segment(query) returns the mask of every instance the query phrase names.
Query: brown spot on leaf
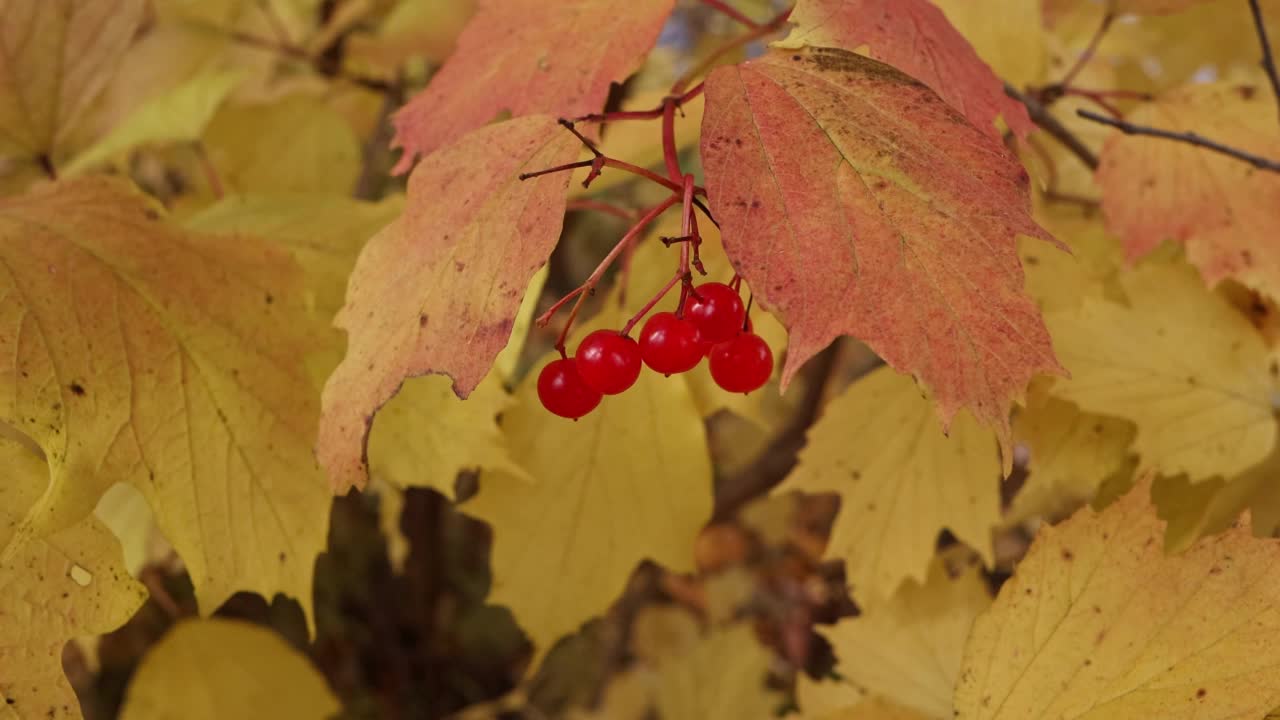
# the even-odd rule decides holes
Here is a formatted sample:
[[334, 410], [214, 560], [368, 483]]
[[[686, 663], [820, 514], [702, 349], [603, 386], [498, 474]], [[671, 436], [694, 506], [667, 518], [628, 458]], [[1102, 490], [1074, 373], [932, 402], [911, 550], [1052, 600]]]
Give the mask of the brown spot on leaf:
[[85, 396], [87, 392], [83, 386], [77, 382], [72, 382], [67, 388], [75, 395], [81, 397]]

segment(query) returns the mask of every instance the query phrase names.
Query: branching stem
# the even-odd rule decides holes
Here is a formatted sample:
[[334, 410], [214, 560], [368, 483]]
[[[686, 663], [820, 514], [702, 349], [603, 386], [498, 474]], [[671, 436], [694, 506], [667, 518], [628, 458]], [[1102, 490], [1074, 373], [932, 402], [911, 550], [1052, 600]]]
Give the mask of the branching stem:
[[1262, 52], [1261, 66], [1267, 74], [1274, 94], [1277, 100], [1278, 109], [1280, 109], [1280, 73], [1278, 73], [1260, 5], [1258, 0], [1248, 0]]
[[1132, 123], [1103, 116], [1090, 111], [1081, 109], [1076, 111], [1079, 116], [1089, 120], [1113, 127], [1128, 135], [1138, 135], [1154, 137], [1197, 146], [1247, 163], [1259, 169], [1280, 173], [1280, 161], [1258, 156], [1244, 150], [1226, 145], [1193, 132], [1176, 132]]

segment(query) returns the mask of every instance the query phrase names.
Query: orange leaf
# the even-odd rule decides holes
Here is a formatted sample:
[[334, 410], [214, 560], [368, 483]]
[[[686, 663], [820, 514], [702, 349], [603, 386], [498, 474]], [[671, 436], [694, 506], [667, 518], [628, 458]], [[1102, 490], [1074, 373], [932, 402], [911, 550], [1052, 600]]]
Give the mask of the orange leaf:
[[922, 84], [887, 65], [839, 49], [815, 48], [797, 51], [773, 51], [754, 61], [717, 70], [707, 79], [702, 151], [710, 202], [721, 224], [724, 248], [757, 297], [780, 315], [791, 336], [782, 380], [787, 383], [801, 365], [841, 333], [861, 337], [894, 368], [914, 374], [933, 391], [944, 423], [966, 405], [978, 419], [997, 428], [1008, 449], [1008, 407], [1038, 372], [1061, 372], [1040, 314], [1023, 289], [1023, 274], [1014, 245], [1018, 233], [1053, 241], [1027, 213], [1027, 174], [998, 142], [977, 129]]
[[1001, 115], [1010, 128], [1024, 138], [1034, 127], [1024, 106], [1005, 95], [1001, 81], [939, 9], [927, 0], [800, 0], [791, 18], [796, 28], [784, 42], [786, 47], [813, 46], [837, 47], [852, 51], [867, 44], [869, 56], [893, 66], [931, 87], [944, 100], [964, 114], [972, 124], [995, 137], [999, 135], [994, 120]]
[[[1189, 145], [1164, 139], [1124, 135], [1116, 131], [1104, 146], [1096, 179], [1103, 190], [1103, 208], [1109, 229], [1121, 237], [1130, 260], [1146, 255], [1168, 238], [1186, 245], [1188, 257], [1210, 285], [1229, 276], [1280, 299], [1280, 238], [1275, 231], [1280, 224], [1280, 174], [1256, 170], [1249, 164]], [[1269, 93], [1261, 86], [1219, 83], [1186, 87], [1137, 108], [1128, 118], [1132, 123], [1176, 131], [1192, 131], [1264, 157], [1280, 158], [1280, 134], [1274, 128], [1276, 107]]]
[[317, 454], [337, 491], [363, 486], [368, 475], [364, 453], [373, 414], [395, 394], [405, 379], [430, 373], [444, 373], [453, 378], [454, 392], [464, 398], [478, 385], [509, 338], [524, 291], [557, 242], [565, 209], [568, 172], [520, 182], [519, 173], [573, 161], [581, 146], [550, 117], [541, 115], [521, 118], [483, 128], [425, 159], [411, 175], [405, 213], [366, 244], [351, 275], [346, 302], [334, 323], [348, 332], [347, 354], [326, 384]]
[[405, 150], [395, 172], [407, 172], [417, 156], [425, 156], [507, 111], [517, 117], [538, 112], [572, 118], [602, 110], [611, 83], [626, 79], [652, 47], [673, 6], [675, 0], [490, 0], [484, 2], [459, 39], [456, 51], [434, 77], [429, 86], [395, 115], [396, 135], [391, 146]]

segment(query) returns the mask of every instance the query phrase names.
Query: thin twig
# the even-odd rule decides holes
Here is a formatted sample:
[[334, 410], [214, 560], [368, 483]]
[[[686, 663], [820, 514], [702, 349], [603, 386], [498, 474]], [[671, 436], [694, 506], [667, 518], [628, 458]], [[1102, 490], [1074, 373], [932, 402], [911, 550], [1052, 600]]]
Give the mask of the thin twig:
[[599, 200], [583, 198], [569, 200], [566, 207], [566, 211], [595, 211], [605, 213], [624, 220], [636, 220], [638, 215], [635, 210], [626, 208]]
[[1215, 141], [1193, 132], [1178, 132], [1134, 124], [1126, 121], [1113, 119], [1087, 110], [1079, 109], [1076, 114], [1086, 119], [1113, 127], [1128, 135], [1141, 135], [1171, 140], [1207, 149], [1249, 164], [1256, 168], [1280, 173], [1280, 161], [1265, 158]]
[[1249, 0], [1251, 11], [1262, 51], [1261, 65], [1268, 75], [1273, 91], [1280, 109], [1280, 75], [1277, 70], [1260, 5], [1258, 0]]
[[1107, 9], [1099, 26], [1083, 53], [1078, 57], [1075, 63], [1067, 72], [1058, 84], [1064, 87], [1069, 87], [1072, 81], [1094, 56], [1103, 38], [1116, 18], [1114, 0], [1109, 0]]
[[693, 81], [710, 70], [725, 54], [775, 32], [783, 26], [790, 16], [792, 10], [788, 8], [765, 24], [759, 26], [719, 47], [701, 62], [689, 70], [674, 83], [671, 89], [671, 95], [680, 95], [688, 88]]
[[1008, 96], [1020, 102], [1026, 107], [1033, 122], [1069, 150], [1087, 167], [1092, 170], [1097, 169], [1099, 162], [1097, 156], [1073, 133], [1068, 129], [1039, 101], [1018, 91], [1012, 85], [1005, 83], [1004, 90]]

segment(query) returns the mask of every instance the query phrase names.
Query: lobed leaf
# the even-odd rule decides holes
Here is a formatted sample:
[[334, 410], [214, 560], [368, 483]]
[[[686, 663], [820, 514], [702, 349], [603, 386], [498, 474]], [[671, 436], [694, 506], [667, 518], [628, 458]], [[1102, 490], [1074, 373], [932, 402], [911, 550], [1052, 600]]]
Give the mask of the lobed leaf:
[[966, 416], [959, 417], [946, 437], [933, 420], [933, 408], [910, 380], [883, 367], [855, 382], [848, 390], [830, 402], [810, 430], [798, 464], [777, 491], [836, 492], [841, 496], [841, 509], [831, 533], [826, 556], [845, 560], [846, 575], [859, 601], [890, 597], [906, 578], [924, 582], [939, 532], [947, 528], [990, 563], [992, 559], [991, 529], [999, 522], [1000, 465], [994, 435]]
[[970, 638], [955, 696], [957, 719], [1030, 717], [1203, 719], [1259, 717], [1280, 703], [1280, 676], [1274, 670], [1280, 658], [1280, 575], [1274, 571], [1280, 556], [1280, 540], [1252, 538], [1245, 520], [1224, 534], [1198, 541], [1183, 554], [1168, 557], [1163, 549], [1164, 528], [1149, 500], [1151, 484], [1148, 478], [1100, 514], [1087, 507], [1060, 525], [1044, 527], [989, 611], [978, 618]]
[[558, 241], [565, 209], [567, 176], [562, 173], [521, 182], [518, 174], [573, 161], [579, 143], [548, 116], [532, 116], [480, 129], [420, 164], [411, 177], [405, 214], [367, 242], [351, 275], [346, 303], [334, 322], [348, 333], [347, 355], [326, 383], [317, 453], [336, 491], [363, 486], [367, 478], [366, 443], [374, 415], [408, 378], [429, 373], [449, 374], [458, 397], [467, 397], [483, 379], [508, 341], [525, 289]]
[[119, 179], [90, 178], [48, 185], [21, 197], [0, 200], [0, 417], [40, 445], [50, 463], [50, 486], [24, 518], [16, 544], [73, 526], [89, 515], [105, 489], [120, 481], [132, 483], [144, 494], [163, 532], [181, 556], [191, 576], [201, 610], [209, 613], [237, 590], [290, 594], [309, 612], [314, 558], [325, 543], [329, 497], [311, 452], [320, 408], [304, 360], [322, 347], [320, 330], [304, 307], [300, 273], [287, 254], [251, 237], [223, 238], [186, 232], [168, 224], [147, 200]]
[[394, 172], [407, 172], [419, 156], [427, 156], [508, 111], [513, 117], [540, 114], [571, 118], [602, 110], [611, 84], [625, 80], [652, 47], [673, 6], [675, 0], [560, 0], [550, 4], [542, 0], [484, 0], [458, 39], [456, 50], [424, 90], [395, 115], [396, 134], [392, 145], [405, 151]]
[[1020, 234], [1051, 240], [1027, 213], [1027, 175], [998, 142], [976, 129], [926, 87], [886, 65], [845, 51], [816, 48], [770, 53], [741, 65], [718, 69], [707, 79], [702, 151], [710, 203], [719, 220], [726, 252], [761, 301], [781, 318], [790, 335], [783, 386], [805, 361], [842, 333], [858, 336], [893, 366], [916, 376], [932, 393], [945, 424], [964, 406], [982, 422], [995, 426], [1007, 447], [1009, 406], [1037, 372], [1061, 372], [1036, 305], [1026, 296], [1014, 239]]

